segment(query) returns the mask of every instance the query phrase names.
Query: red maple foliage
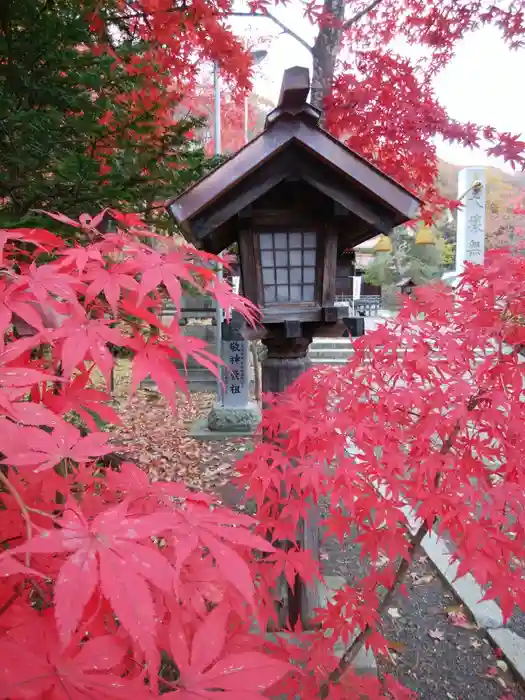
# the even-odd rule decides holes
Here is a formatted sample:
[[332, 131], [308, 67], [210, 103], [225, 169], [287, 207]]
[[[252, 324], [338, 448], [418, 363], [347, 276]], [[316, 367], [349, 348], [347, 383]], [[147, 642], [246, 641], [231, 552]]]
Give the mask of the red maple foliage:
[[[249, 323], [257, 323], [257, 309], [223, 284], [215, 285], [209, 266], [216, 258], [163, 240], [153, 248], [142, 241], [148, 233], [135, 218], [125, 221], [114, 212], [120, 221], [117, 233], [100, 234], [93, 227], [91, 241], [80, 250], [41, 232], [2, 231], [4, 246], [0, 300], [14, 315], [4, 321], [4, 346], [0, 356], [0, 526], [2, 550], [0, 557], [0, 697], [8, 699], [152, 698], [164, 693], [183, 698], [253, 699], [285, 693], [290, 697], [407, 697], [393, 678], [356, 677], [349, 667], [358, 647], [365, 643], [380, 653], [387, 647], [379, 628], [381, 614], [399, 583], [417, 544], [432, 526], [455, 541], [461, 572], [472, 571], [486, 590], [486, 598], [498, 598], [506, 615], [525, 602], [524, 436], [525, 257], [490, 252], [487, 267], [469, 267], [458, 289], [422, 289], [408, 301], [398, 321], [356, 341], [354, 354], [344, 369], [306, 372], [280, 399], [269, 397], [263, 423], [264, 439], [238, 464], [240, 482], [257, 505], [257, 519], [232, 511], [178, 483], [152, 483], [130, 460], [115, 468], [107, 458], [114, 450], [111, 433], [100, 429], [100, 422], [116, 423], [119, 419], [107, 393], [91, 386], [94, 367], [107, 376], [113, 361], [107, 342], [130, 350], [137, 382], [149, 373], [170, 403], [183, 383], [170, 360], [189, 355], [213, 368], [214, 360], [181, 340], [177, 320], [168, 328], [160, 319], [161, 302], [168, 297], [178, 304], [181, 280], [241, 311]], [[263, 632], [279, 624], [275, 602], [284, 579], [289, 587], [315, 585], [322, 575], [311, 553], [294, 544], [300, 522], [318, 501], [324, 508], [323, 531], [361, 546], [368, 568], [365, 577], [343, 587], [312, 621], [319, 632], [303, 631], [300, 620], [285, 621], [285, 633], [269, 636]], [[415, 536], [407, 526], [407, 507], [420, 527]], [[339, 639], [348, 648], [342, 658], [337, 652]], [[31, 332], [18, 333], [20, 317]]]
[[[217, 373], [217, 359], [179, 333], [178, 318], [168, 327], [150, 310], [167, 298], [179, 307], [182, 282], [217, 298], [227, 307], [241, 311], [250, 323], [256, 322], [259, 312], [224, 283], [217, 284], [209, 266], [217, 259], [163, 239], [153, 248], [142, 241], [149, 232], [135, 220], [128, 226], [113, 212], [121, 223], [117, 233], [102, 235], [96, 229], [102, 217], [75, 222], [54, 214], [63, 223], [90, 227], [91, 241], [84, 247], [68, 247], [58, 238], [40, 231], [2, 231], [4, 250], [2, 271], [3, 345], [0, 359], [1, 485], [0, 531], [4, 552], [0, 557], [0, 650], [3, 660], [0, 676], [0, 698], [151, 697], [158, 688], [161, 651], [175, 654], [178, 678], [162, 685], [190, 697], [221, 689], [233, 698], [236, 691], [254, 697], [288, 673], [290, 664], [265, 656], [256, 640], [245, 645], [246, 620], [255, 606], [251, 551], [274, 553], [273, 545], [252, 531], [251, 518], [216, 508], [208, 497], [190, 492], [178, 484], [149, 484], [137, 467], [127, 462], [114, 474], [103, 459], [115, 449], [109, 432], [99, 430], [100, 422], [119, 423], [108, 393], [92, 386], [95, 366], [108, 381], [114, 360], [107, 344], [128, 348], [133, 353], [134, 385], [149, 374], [173, 404], [177, 388], [185, 386], [171, 360], [193, 358]], [[192, 657], [178, 656], [183, 637]]]
[[[269, 103], [259, 105], [260, 99], [251, 98], [245, 102], [244, 96], [233, 93], [226, 84], [220, 91], [221, 107], [221, 152], [227, 155], [235, 153], [261, 129], [265, 115], [270, 109]], [[181, 114], [190, 113], [205, 120], [205, 126], [198, 135], [208, 155], [214, 155], [216, 151], [214, 128], [214, 94], [212, 85], [202, 81], [192, 90], [188, 91], [178, 108]]]
[[[166, 124], [179, 112], [180, 99], [194, 105], [196, 113], [203, 113], [203, 96], [198, 83], [203, 62], [217, 61], [230, 99], [225, 100], [223, 124], [228, 148], [240, 145], [242, 109], [236, 95], [246, 94], [250, 82], [251, 64], [246, 44], [233, 32], [230, 22], [232, 15], [244, 15], [248, 21], [264, 17], [278, 29], [294, 37], [313, 57], [314, 79], [322, 84], [317, 106], [325, 108], [325, 126], [347, 144], [407, 187], [416, 190], [429, 205], [427, 217], [446, 203], [436, 189], [438, 166], [435, 137], [467, 147], [485, 147], [490, 155], [499, 156], [516, 169], [525, 167], [525, 143], [519, 135], [498, 131], [490, 125], [458, 122], [439, 102], [433, 88], [433, 78], [452, 60], [456, 47], [467, 34], [484, 26], [495, 26], [510, 49], [523, 47], [525, 32], [525, 11], [522, 2], [499, 0], [489, 3], [465, 0], [302, 0], [296, 10], [310, 20], [316, 40], [310, 44], [279, 19], [279, 6], [292, 5], [292, 0], [251, 0], [242, 8], [231, 0], [197, 0], [176, 3], [160, 0], [99, 1], [90, 19], [96, 38], [91, 50], [110, 53], [125, 71], [142, 74], [144, 86], [140, 92], [122, 96], [132, 113], [154, 107], [157, 114], [156, 136], [161, 137]], [[115, 27], [137, 40], [144, 40], [146, 48], [143, 57], [128, 65], [115, 56], [109, 40]], [[401, 50], [405, 46], [416, 48], [412, 53]]]

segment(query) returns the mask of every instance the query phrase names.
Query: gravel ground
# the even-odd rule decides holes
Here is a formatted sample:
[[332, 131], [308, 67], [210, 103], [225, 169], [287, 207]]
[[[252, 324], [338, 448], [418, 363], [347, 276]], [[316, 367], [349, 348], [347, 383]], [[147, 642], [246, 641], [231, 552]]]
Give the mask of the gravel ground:
[[[421, 555], [412, 565], [407, 578], [407, 597], [399, 594], [388, 609], [383, 621], [383, 634], [391, 643], [390, 658], [378, 658], [379, 672], [391, 674], [423, 700], [525, 700], [525, 691], [512, 676], [505, 663], [491, 646], [482, 631], [477, 629], [427, 558]], [[359, 558], [358, 548], [350, 546], [341, 548], [338, 542], [328, 541], [323, 548], [322, 558], [326, 574], [342, 575], [350, 580], [365, 573], [366, 566]]]
[[517, 610], [513, 615], [507, 624], [508, 627], [517, 634], [524, 638], [525, 638], [525, 612], [521, 610]]
[[[389, 607], [383, 622], [383, 635], [391, 642], [390, 657], [377, 659], [379, 674], [388, 673], [396, 678], [406, 687], [414, 691], [421, 700], [525, 700], [525, 690], [514, 678], [503, 661], [489, 643], [482, 630], [478, 629], [427, 558], [419, 555], [409, 571], [406, 582], [407, 596], [399, 594]], [[350, 544], [342, 547], [336, 539], [329, 539], [322, 546], [321, 559], [325, 575], [341, 575], [349, 581], [366, 573], [366, 562], [359, 558], [359, 548]], [[242, 499], [239, 491], [230, 484], [219, 489], [223, 502], [234, 507]]]
[[[391, 660], [385, 659], [379, 662], [380, 671], [392, 673], [407, 687], [417, 692], [422, 700], [432, 700], [446, 698], [453, 700], [516, 700], [525, 698], [525, 693], [510, 674], [505, 663], [491, 647], [484, 634], [464, 615], [457, 615], [463, 611], [447, 586], [443, 584], [426, 558], [422, 557], [411, 567], [412, 581], [408, 586], [408, 596], [399, 598], [396, 605], [388, 610], [395, 615], [386, 614], [383, 626], [385, 636], [396, 645], [391, 653]], [[456, 616], [462, 626], [452, 623], [450, 616]], [[415, 584], [413, 582], [424, 579], [425, 583]]]

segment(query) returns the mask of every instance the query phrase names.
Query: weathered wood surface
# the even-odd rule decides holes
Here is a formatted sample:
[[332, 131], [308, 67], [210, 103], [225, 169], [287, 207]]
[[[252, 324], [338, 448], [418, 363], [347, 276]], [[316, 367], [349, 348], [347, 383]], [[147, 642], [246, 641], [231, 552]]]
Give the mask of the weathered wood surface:
[[[263, 339], [268, 354], [262, 363], [262, 392], [281, 393], [312, 365], [306, 354], [312, 338], [285, 338], [280, 335]], [[292, 590], [283, 579], [279, 583], [279, 623], [284, 625], [288, 617], [293, 624], [300, 618], [304, 628], [310, 628], [314, 610], [323, 604], [317, 586], [309, 586], [298, 578]], [[320, 538], [319, 525], [320, 517], [318, 507], [312, 504], [307, 518], [299, 524], [297, 540], [300, 547], [310, 551], [316, 560], [320, 561]], [[282, 546], [289, 546], [286, 542]]]

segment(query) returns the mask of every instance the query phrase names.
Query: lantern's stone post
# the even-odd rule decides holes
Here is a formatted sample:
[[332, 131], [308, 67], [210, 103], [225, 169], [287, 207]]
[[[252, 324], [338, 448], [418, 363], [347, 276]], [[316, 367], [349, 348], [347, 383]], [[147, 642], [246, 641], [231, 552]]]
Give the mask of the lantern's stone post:
[[[282, 393], [304, 372], [312, 366], [307, 354], [312, 337], [304, 336], [293, 338], [286, 338], [281, 332], [270, 332], [262, 341], [268, 352], [262, 363], [262, 393]], [[311, 622], [315, 608], [321, 607], [323, 603], [322, 596], [317, 586], [307, 586], [298, 578], [293, 591], [282, 578], [280, 595], [281, 613], [280, 620], [284, 626], [288, 618], [293, 624], [300, 618], [304, 628], [311, 627]], [[320, 561], [320, 519], [318, 507], [311, 503], [307, 519], [300, 523], [296, 541], [303, 550], [308, 550], [316, 561]]]
[[282, 392], [305, 371], [312, 365], [307, 356], [308, 349], [312, 338], [280, 338], [273, 335], [262, 339], [267, 351], [266, 357], [262, 363], [262, 387], [263, 393], [278, 393]]

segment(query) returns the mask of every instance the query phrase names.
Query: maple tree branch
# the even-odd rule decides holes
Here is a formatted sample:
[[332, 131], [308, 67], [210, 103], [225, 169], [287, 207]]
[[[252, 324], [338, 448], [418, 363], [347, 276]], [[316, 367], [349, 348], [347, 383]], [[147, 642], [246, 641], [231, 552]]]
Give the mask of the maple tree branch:
[[40, 516], [50, 518], [54, 520], [56, 520], [56, 516], [51, 513], [40, 510], [26, 505], [26, 508], [28, 512], [40, 515]]
[[13, 594], [0, 608], [0, 616], [4, 614], [9, 608], [13, 604], [17, 601], [21, 594], [21, 589], [19, 586], [18, 588]]
[[[429, 531], [433, 528], [438, 519], [436, 515], [429, 526], [427, 521], [423, 522], [410, 540], [409, 549], [406, 558], [403, 558], [399, 565], [393, 582], [380, 603], [377, 610], [379, 617], [381, 617], [397, 591], [404, 581], [414, 557], [416, 551]], [[363, 629], [346, 649], [341, 658], [338, 665], [329, 676], [327, 681], [321, 686], [320, 695], [324, 700], [328, 695], [330, 686], [338, 683], [346, 671], [351, 665], [366, 641], [374, 630], [373, 626], [367, 625]], [[461, 428], [458, 422], [449, 437], [445, 440], [439, 452], [443, 456], [449, 452]], [[471, 411], [476, 406], [479, 395], [479, 391], [477, 397], [472, 397], [467, 403], [467, 408]], [[437, 487], [441, 481], [442, 473], [438, 472], [434, 480], [434, 486]]]
[[[26, 505], [19, 493], [2, 471], [0, 471], [0, 482], [4, 485], [7, 490], [13, 497], [19, 507], [23, 519], [25, 524], [28, 540], [32, 539], [33, 529], [33, 525]], [[26, 566], [30, 567], [30, 553], [26, 552], [25, 558]]]
[[372, 0], [365, 8], [358, 12], [352, 17], [347, 20], [343, 25], [343, 31], [348, 29], [357, 22], [363, 17], [377, 7], [383, 0]]
[[133, 11], [122, 14], [115, 15], [110, 14], [105, 17], [109, 21], [114, 21], [134, 19], [139, 18], [146, 19], [146, 15], [150, 15], [171, 13], [188, 11], [190, 8], [185, 1], [179, 6], [174, 6], [170, 8], [154, 10], [155, 9], [146, 10], [141, 7], [141, 11]]
[[[382, 616], [398, 589], [402, 584], [413, 560], [414, 554], [429, 531], [428, 523], [424, 521], [411, 540], [407, 558], [403, 558], [396, 572], [396, 576], [392, 585], [388, 590], [378, 607], [377, 611], [379, 616]], [[365, 642], [375, 629], [368, 624], [357, 636], [343, 654], [337, 667], [329, 676], [328, 680], [321, 688], [321, 698], [325, 699], [328, 695], [329, 687], [337, 683], [352, 664]]]
[[268, 12], [249, 12], [235, 11], [227, 13], [230, 16], [248, 17], [267, 18], [273, 22], [285, 33], [289, 35], [293, 38], [311, 53], [313, 52], [313, 48], [308, 43], [308, 42], [282, 22], [272, 14]]

